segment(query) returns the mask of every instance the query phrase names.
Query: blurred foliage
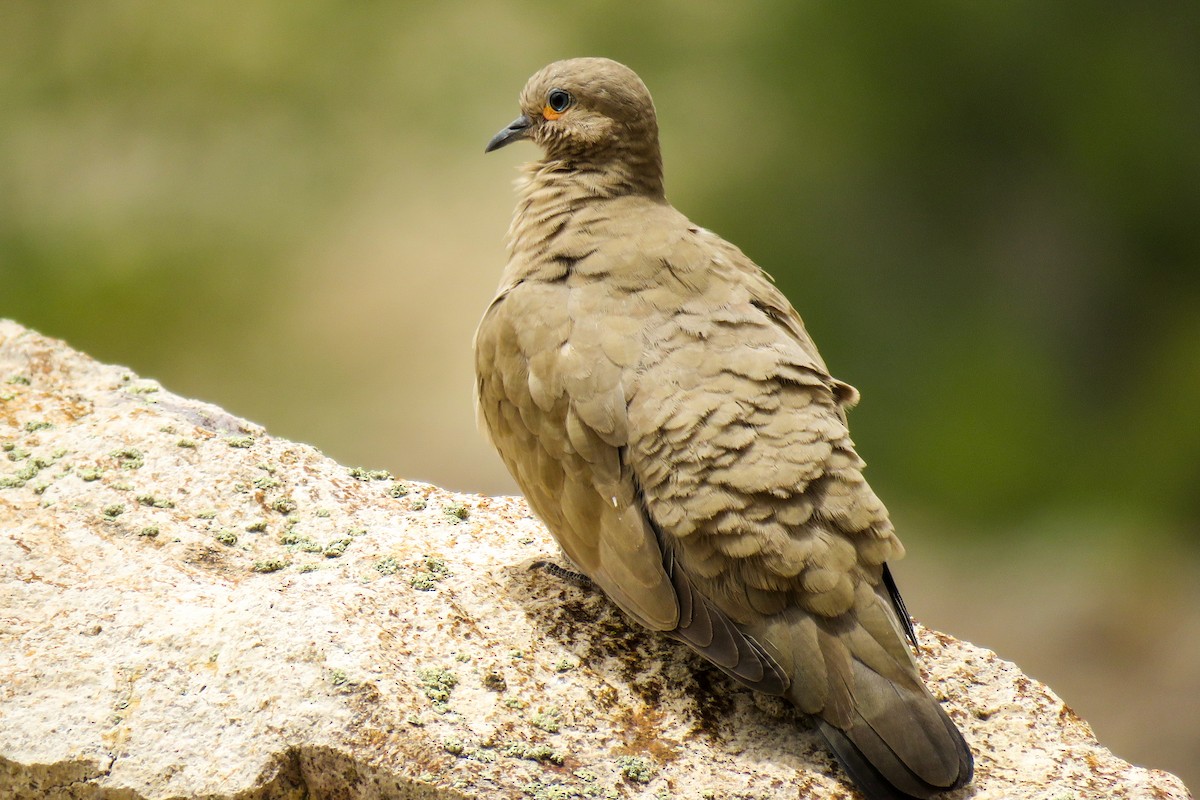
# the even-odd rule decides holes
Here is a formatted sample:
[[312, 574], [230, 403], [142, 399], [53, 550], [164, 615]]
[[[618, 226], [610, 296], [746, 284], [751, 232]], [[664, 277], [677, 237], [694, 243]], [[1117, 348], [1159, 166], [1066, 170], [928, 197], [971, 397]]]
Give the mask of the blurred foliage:
[[[342, 269], [334, 257], [309, 258], [338, 245], [334, 233], [388, 170], [398, 193], [420, 194], [422, 181], [484, 173], [477, 145], [506, 120], [524, 76], [552, 57], [606, 53], [636, 66], [659, 98], [671, 196], [689, 215], [741, 245], [776, 278], [801, 310], [835, 373], [864, 390], [852, 423], [878, 487], [893, 503], [938, 508], [966, 523], [1013, 526], [1053, 505], [1100, 509], [1115, 519], [1150, 519], [1157, 531], [1193, 540], [1200, 503], [1200, 207], [1200, 7], [1195, 2], [1122, 4], [1016, 2], [883, 4], [802, 3], [490, 4], [366, 4], [272, 1], [249, 4], [9, 3], [0, 8], [0, 313], [163, 379], [171, 388], [207, 396], [347, 457], [377, 463], [402, 443], [338, 429], [313, 418], [356, 408], [355, 369], [412, 371], [404, 357], [344, 362], [292, 328], [323, 295], [292, 280], [306, 269]], [[476, 245], [484, 300], [502, 256], [495, 240], [504, 219], [455, 221]], [[461, 303], [465, 339], [480, 310]]]
[[[708, 155], [730, 163], [698, 206], [689, 192], [692, 216], [719, 222], [719, 230], [772, 272], [803, 314], [834, 372], [863, 389], [865, 401], [852, 423], [876, 482], [892, 484], [886, 496], [954, 511], [967, 519], [1012, 524], [1047, 503], [1071, 503], [1154, 520], [1199, 543], [1194, 519], [1200, 508], [1200, 428], [1189, 409], [1200, 408], [1200, 56], [1200, 5], [1186, 4], [1023, 3], [779, 4], [753, 23], [721, 31], [721, 47], [700, 65], [699, 92], [732, 62], [739, 73], [729, 94], [694, 103], [724, 138]], [[642, 31], [668, 28], [673, 12], [649, 7]], [[662, 69], [698, 70], [681, 51], [661, 54]], [[620, 41], [624, 19], [610, 22], [612, 42]]]

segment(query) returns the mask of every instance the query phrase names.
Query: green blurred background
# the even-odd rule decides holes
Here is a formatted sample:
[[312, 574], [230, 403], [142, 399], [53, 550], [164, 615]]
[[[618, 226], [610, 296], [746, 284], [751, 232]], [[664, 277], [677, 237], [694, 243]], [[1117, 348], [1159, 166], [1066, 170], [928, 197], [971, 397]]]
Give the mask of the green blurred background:
[[312, 443], [335, 458], [474, 493], [515, 489], [473, 426], [469, 340], [498, 279], [517, 163], [535, 155], [527, 145], [483, 157], [483, 143], [516, 114], [516, 96], [528, 75], [555, 57], [607, 54], [636, 68], [655, 94], [663, 132], [669, 198], [694, 220], [734, 241], [775, 276], [805, 318], [834, 373], [864, 393], [851, 423], [874, 485], [890, 506], [911, 555], [897, 569], [911, 607], [923, 621], [996, 650], [1057, 690], [1121, 756], [1200, 782], [1200, 532], [1200, 3], [1005, 2], [868, 4], [826, 2], [450, 3], [220, 2], [4, 2], [0, 12], [0, 314], [266, 425], [276, 434]]

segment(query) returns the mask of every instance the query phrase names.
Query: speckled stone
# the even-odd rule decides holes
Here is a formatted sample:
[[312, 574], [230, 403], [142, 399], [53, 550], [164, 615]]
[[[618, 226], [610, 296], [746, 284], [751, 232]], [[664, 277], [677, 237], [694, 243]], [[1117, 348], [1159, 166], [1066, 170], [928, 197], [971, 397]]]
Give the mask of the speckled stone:
[[[210, 798], [849, 798], [855, 796], [809, 726], [787, 708], [738, 687], [682, 647], [632, 626], [601, 596], [534, 564], [557, 554], [552, 541], [520, 499], [462, 495], [337, 464], [310, 447], [275, 438], [211, 405], [179, 397], [121, 367], [102, 365], [56, 341], [0, 320], [0, 798]], [[977, 753], [976, 783], [952, 799], [1187, 798], [1189, 793], [1173, 775], [1129, 766], [1098, 744], [1090, 728], [1047, 688], [986, 650], [922, 629], [925, 676]]]

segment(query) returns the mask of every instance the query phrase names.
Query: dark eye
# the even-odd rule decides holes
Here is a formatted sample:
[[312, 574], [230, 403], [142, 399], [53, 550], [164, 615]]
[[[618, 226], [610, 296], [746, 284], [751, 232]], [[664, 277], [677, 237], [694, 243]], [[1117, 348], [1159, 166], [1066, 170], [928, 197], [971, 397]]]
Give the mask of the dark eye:
[[547, 96], [547, 104], [551, 110], [557, 113], [562, 113], [572, 104], [573, 100], [572, 96], [566, 91], [559, 89], [552, 89]]

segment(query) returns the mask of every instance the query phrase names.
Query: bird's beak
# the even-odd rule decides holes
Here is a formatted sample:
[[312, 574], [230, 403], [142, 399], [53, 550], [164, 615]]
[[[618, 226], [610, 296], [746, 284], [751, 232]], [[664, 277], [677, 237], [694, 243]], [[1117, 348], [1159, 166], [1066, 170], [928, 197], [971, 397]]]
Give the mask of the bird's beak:
[[496, 150], [510, 143], [527, 137], [532, 121], [529, 117], [522, 115], [513, 121], [490, 140], [485, 148], [485, 153]]

